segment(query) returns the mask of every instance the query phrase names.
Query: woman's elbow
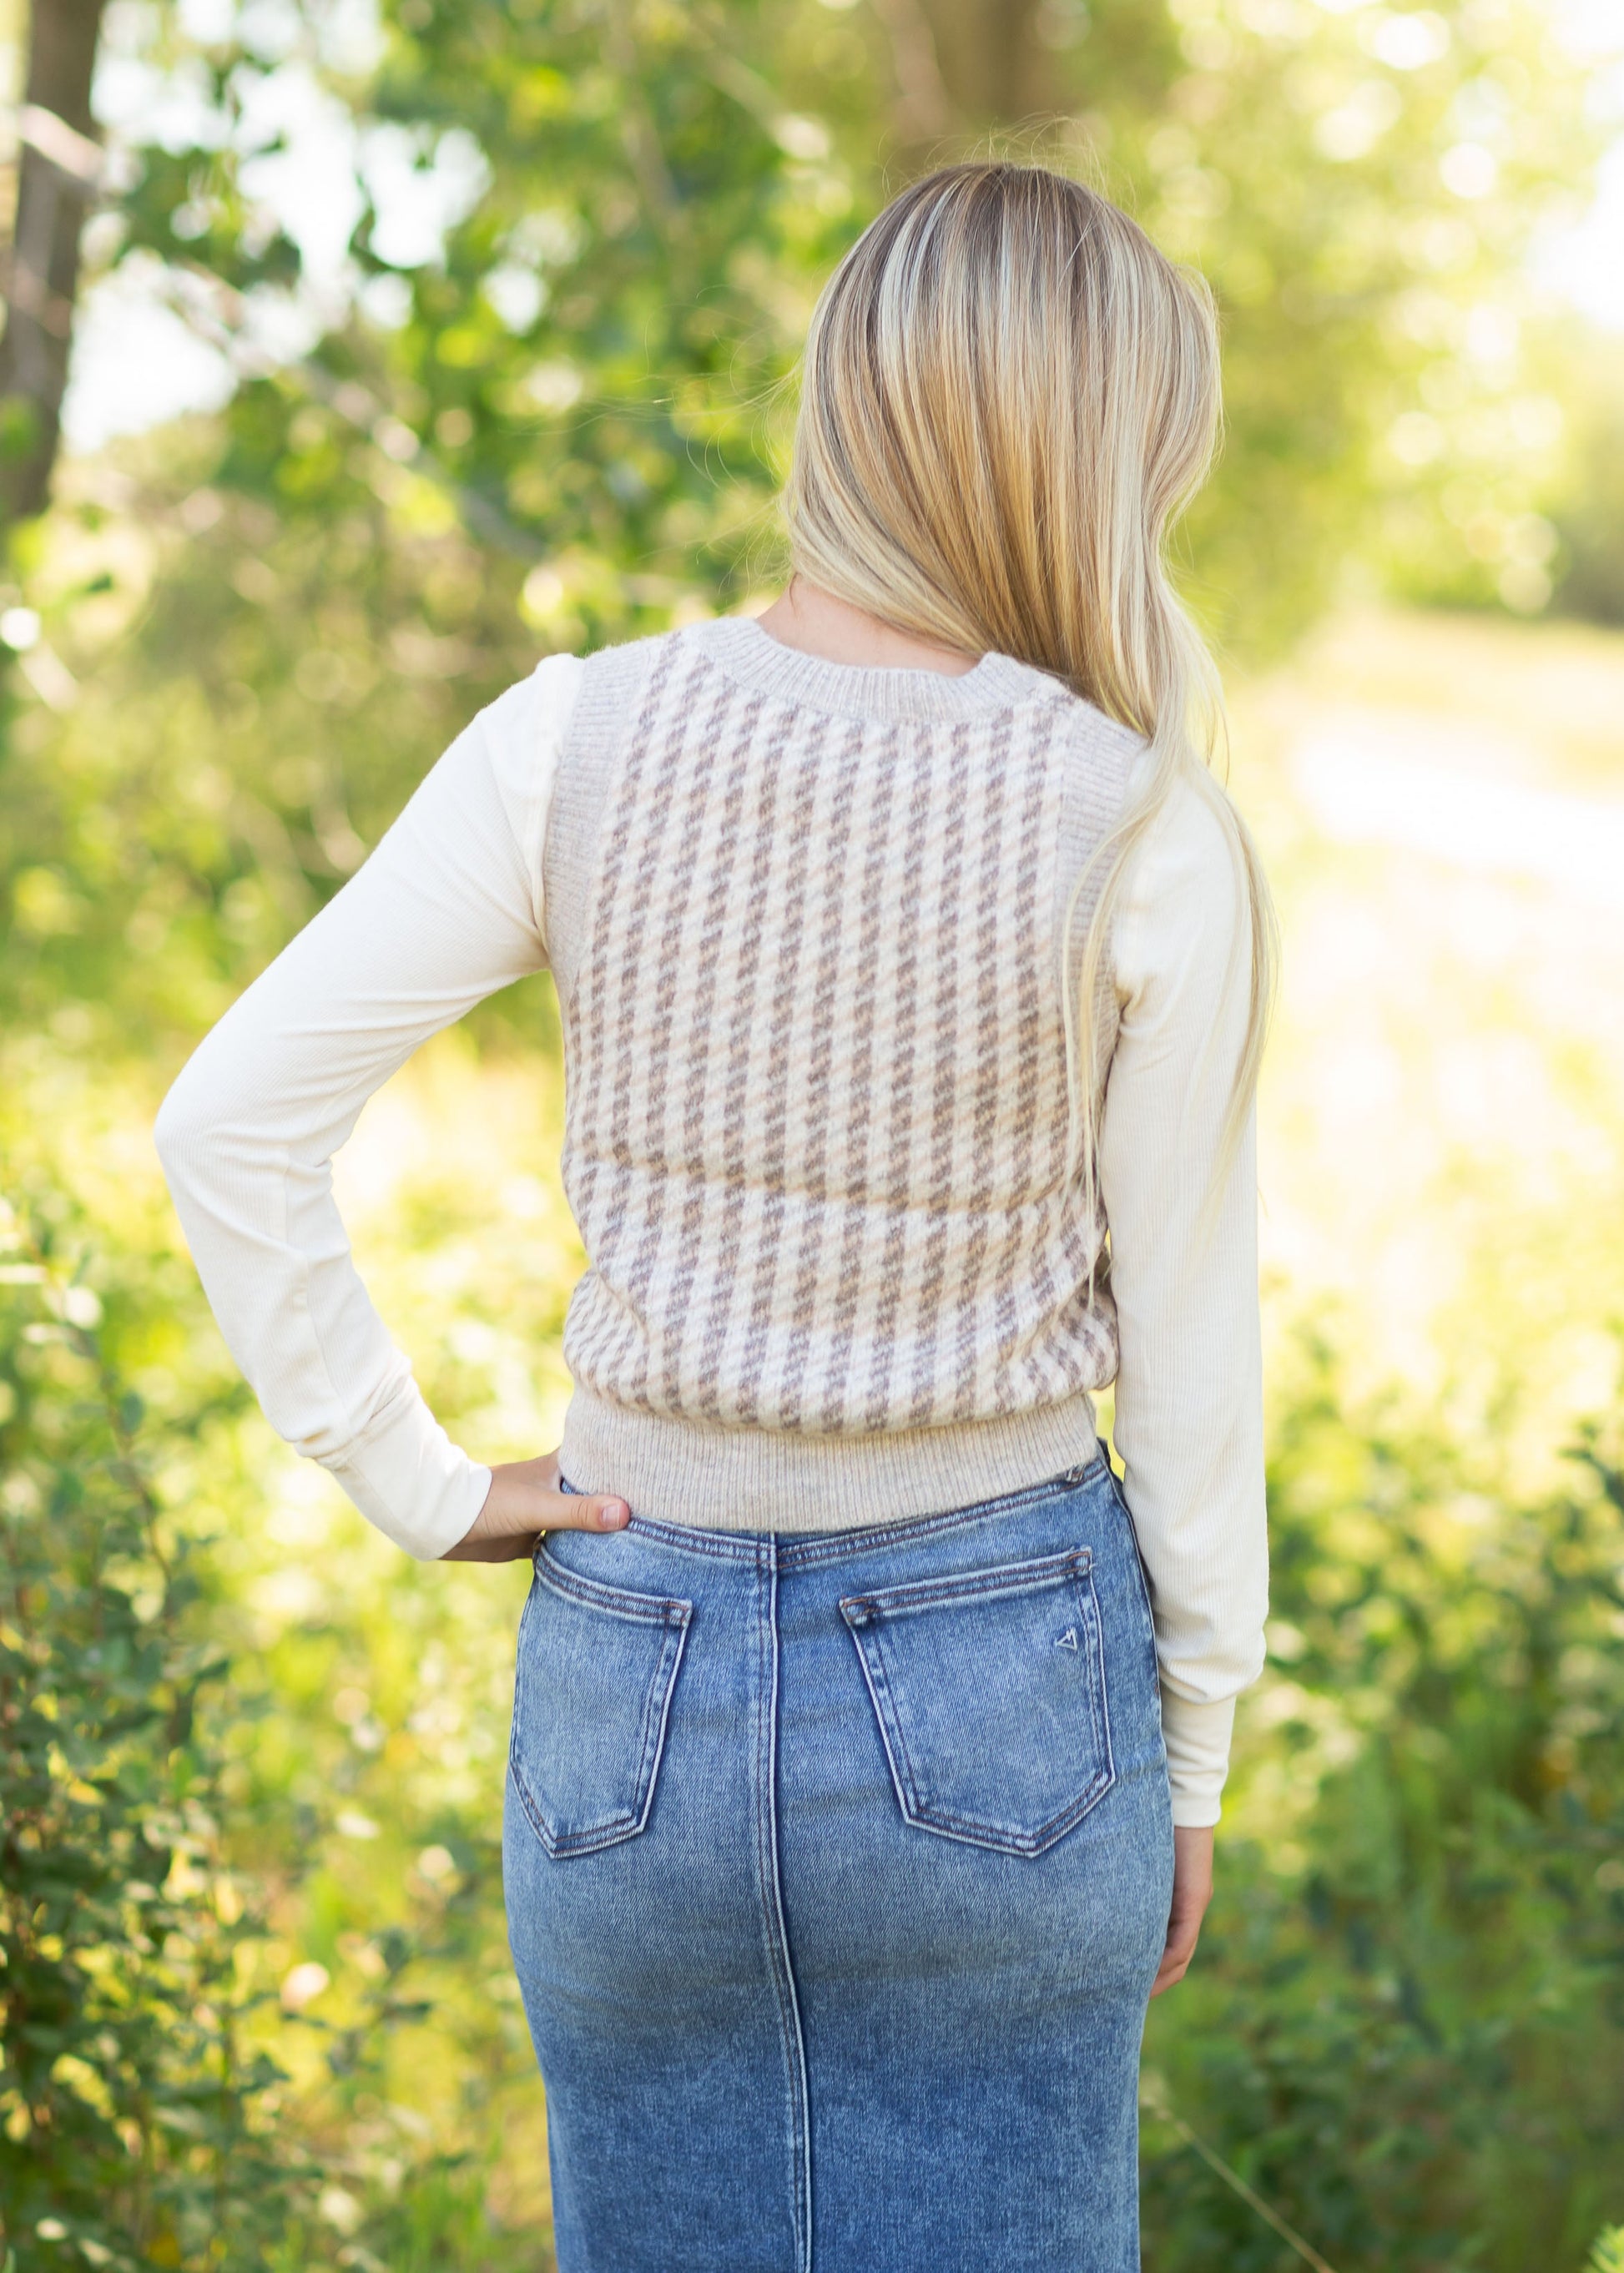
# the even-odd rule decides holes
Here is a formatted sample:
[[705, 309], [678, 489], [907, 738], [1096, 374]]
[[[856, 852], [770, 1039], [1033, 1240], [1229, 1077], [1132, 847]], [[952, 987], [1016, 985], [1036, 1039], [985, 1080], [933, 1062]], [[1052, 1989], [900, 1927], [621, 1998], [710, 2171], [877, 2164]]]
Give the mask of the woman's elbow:
[[153, 1142], [170, 1189], [194, 1173], [200, 1158], [220, 1129], [218, 1105], [194, 1074], [195, 1061], [181, 1070], [163, 1098], [153, 1125]]

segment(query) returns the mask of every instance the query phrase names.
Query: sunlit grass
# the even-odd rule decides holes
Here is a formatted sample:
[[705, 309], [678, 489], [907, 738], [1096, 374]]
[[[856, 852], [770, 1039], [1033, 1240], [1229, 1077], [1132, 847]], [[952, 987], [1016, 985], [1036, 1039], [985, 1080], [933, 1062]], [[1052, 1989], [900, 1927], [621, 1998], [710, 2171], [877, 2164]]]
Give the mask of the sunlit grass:
[[[1419, 618], [1370, 619], [1334, 627], [1285, 672], [1240, 694], [1236, 785], [1263, 834], [1285, 926], [1285, 983], [1261, 1100], [1262, 1240], [1274, 1324], [1325, 1317], [1347, 1343], [1357, 1380], [1399, 1382], [1446, 1410], [1455, 1429], [1501, 1430], [1530, 1488], [1542, 1482], [1574, 1416], [1602, 1408], [1615, 1394], [1624, 1223], [1624, 877], [1613, 898], [1485, 855], [1472, 828], [1473, 793], [1492, 783], [1557, 801], [1564, 825], [1590, 800], [1624, 826], [1624, 640], [1593, 632]], [[1368, 754], [1387, 800], [1368, 799], [1362, 836], [1338, 840], [1314, 809], [1315, 774], [1300, 761], [1332, 733], [1344, 773]], [[1416, 846], [1397, 758], [1447, 770], [1461, 784], [1461, 852]]]

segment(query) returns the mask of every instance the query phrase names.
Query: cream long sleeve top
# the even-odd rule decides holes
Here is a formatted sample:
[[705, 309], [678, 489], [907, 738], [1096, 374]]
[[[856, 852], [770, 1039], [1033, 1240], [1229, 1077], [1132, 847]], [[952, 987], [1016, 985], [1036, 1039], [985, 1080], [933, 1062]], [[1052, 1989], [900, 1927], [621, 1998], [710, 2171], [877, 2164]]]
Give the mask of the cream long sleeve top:
[[[482, 712], [432, 768], [362, 867], [237, 1000], [196, 1050], [164, 1100], [154, 1131], [161, 1159], [203, 1284], [229, 1347], [280, 1435], [329, 1469], [364, 1514], [414, 1557], [436, 1557], [463, 1535], [484, 1502], [492, 1471], [453, 1443], [430, 1410], [357, 1274], [333, 1194], [331, 1163], [370, 1097], [424, 1040], [503, 986], [560, 959], [546, 921], [555, 789], [589, 665], [555, 656]], [[1099, 1187], [1109, 1234], [1109, 1297], [1089, 1331], [1112, 1346], [1087, 1380], [1116, 1380], [1115, 1443], [1152, 1594], [1176, 1824], [1217, 1820], [1236, 1696], [1260, 1670], [1267, 1585], [1256, 1227], [1255, 1120], [1250, 1118], [1205, 1230], [1199, 1219], [1247, 1018], [1244, 902], [1223, 826], [1196, 788], [1178, 785], [1134, 857], [1109, 943], [1117, 1029], [1100, 1133]], [[921, 1447], [918, 1485], [892, 1462], [879, 1507], [837, 1519], [876, 1521], [971, 1501], [979, 1489], [942, 1497], [940, 1482], [979, 1440], [1028, 1465], [990, 1489], [1012, 1489], [1064, 1467], [1041, 1433], [996, 1437], [1030, 1414], [989, 1415], [986, 1429], [902, 1430], [881, 1442], [894, 1456]], [[687, 640], [680, 655], [699, 678], [673, 698], [685, 716], [718, 679], [742, 699], [816, 705], [844, 668], [767, 656], [769, 636], [750, 625]], [[1004, 716], [1022, 701], [1051, 735], [1055, 687], [1005, 658], [986, 657], [972, 675], [913, 698], [913, 712]], [[690, 1521], [710, 1519], [643, 1479], [627, 1438], [634, 1482], [587, 1475], [583, 1489], [626, 1490], [635, 1509]], [[793, 1529], [812, 1519], [764, 1485], [759, 1510], [722, 1519]], [[683, 1476], [709, 1442], [768, 1437], [710, 1420], [683, 1439]], [[846, 671], [847, 683], [921, 682], [936, 673]], [[1073, 1446], [1093, 1410], [1081, 1389], [1068, 1424]], [[591, 1258], [591, 1207], [576, 1204]]]

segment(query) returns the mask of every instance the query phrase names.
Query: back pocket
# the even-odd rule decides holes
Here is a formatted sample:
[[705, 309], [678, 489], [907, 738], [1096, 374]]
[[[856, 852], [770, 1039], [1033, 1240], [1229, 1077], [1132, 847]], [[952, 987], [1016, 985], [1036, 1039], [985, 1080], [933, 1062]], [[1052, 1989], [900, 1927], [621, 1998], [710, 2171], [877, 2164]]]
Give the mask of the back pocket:
[[543, 1547], [535, 1562], [535, 1579], [520, 1626], [510, 1773], [525, 1812], [549, 1855], [560, 1858], [598, 1851], [643, 1831], [650, 1812], [673, 1692], [692, 1612], [691, 1603], [610, 1588], [562, 1568]]
[[840, 1601], [840, 1610], [856, 1644], [904, 1817], [910, 1823], [944, 1836], [1023, 1856], [1039, 1855], [1076, 1825], [1114, 1782], [1099, 1611], [1089, 1549], [1081, 1547], [1040, 1559], [864, 1593]]

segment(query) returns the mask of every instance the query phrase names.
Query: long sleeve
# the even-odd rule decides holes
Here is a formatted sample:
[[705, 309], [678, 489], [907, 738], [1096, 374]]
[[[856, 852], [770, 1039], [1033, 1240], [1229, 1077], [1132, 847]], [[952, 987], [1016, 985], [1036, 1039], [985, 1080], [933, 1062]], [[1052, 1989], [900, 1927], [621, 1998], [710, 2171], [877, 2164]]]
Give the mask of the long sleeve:
[[1262, 1669], [1267, 1580], [1258, 1269], [1255, 1106], [1207, 1224], [1201, 1219], [1245, 1031], [1251, 955], [1244, 892], [1222, 822], [1197, 787], [1179, 783], [1136, 856], [1125, 884], [1112, 945], [1121, 1022], [1101, 1122], [1100, 1178], [1111, 1241], [1110, 1279], [1121, 1335], [1114, 1436], [1124, 1465], [1124, 1489], [1151, 1582], [1175, 1824], [1214, 1824], [1229, 1759], [1235, 1698]]
[[580, 660], [559, 656], [483, 711], [432, 769], [363, 866], [247, 989], [204, 1039], [163, 1099], [154, 1139], [202, 1283], [229, 1347], [279, 1434], [331, 1470], [365, 1516], [417, 1558], [433, 1559], [465, 1534], [486, 1497], [492, 1472], [455, 1445], [427, 1407], [405, 1355], [394, 1345], [357, 1273], [334, 1197], [331, 1163], [369, 1099], [424, 1041], [492, 992], [545, 965], [542, 846], [556, 763], [580, 685]]

